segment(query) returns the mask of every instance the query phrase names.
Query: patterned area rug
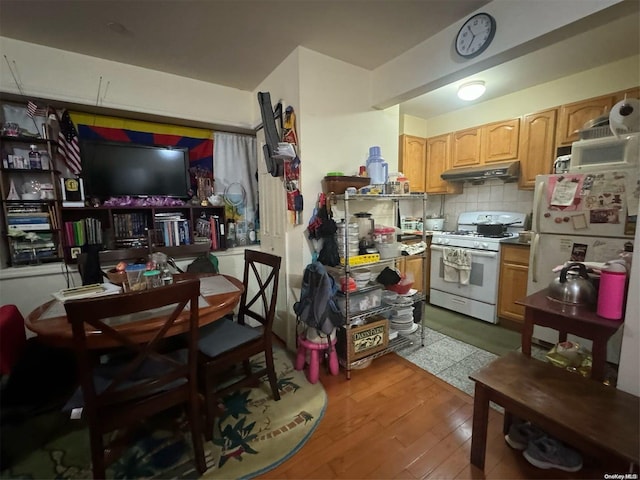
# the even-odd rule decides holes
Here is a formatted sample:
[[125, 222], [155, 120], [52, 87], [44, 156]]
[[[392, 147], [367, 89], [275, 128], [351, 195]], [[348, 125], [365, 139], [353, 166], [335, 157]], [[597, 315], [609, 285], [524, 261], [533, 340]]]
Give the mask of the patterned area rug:
[[[302, 371], [294, 371], [292, 355], [278, 348], [274, 351], [281, 401], [273, 401], [266, 377], [259, 388], [249, 389], [230, 395], [224, 399], [225, 414], [216, 421], [213, 442], [205, 442], [205, 452], [208, 469], [201, 478], [232, 479], [251, 478], [272, 469], [297, 452], [312, 434], [324, 414], [327, 401], [326, 394], [321, 384], [309, 384]], [[136, 437], [135, 442], [107, 471], [107, 478], [199, 478], [194, 466], [189, 430], [180, 408], [172, 414], [155, 419]], [[29, 428], [49, 428], [48, 438], [35, 448], [22, 456], [3, 472], [0, 478], [23, 479], [57, 478], [62, 479], [85, 479], [91, 477], [88, 431], [81, 421], [68, 420], [57, 413], [50, 421], [32, 422], [16, 431], [16, 435], [30, 435]], [[42, 432], [33, 431], [33, 437], [42, 437]], [[11, 438], [4, 437], [2, 442], [12, 442]]]

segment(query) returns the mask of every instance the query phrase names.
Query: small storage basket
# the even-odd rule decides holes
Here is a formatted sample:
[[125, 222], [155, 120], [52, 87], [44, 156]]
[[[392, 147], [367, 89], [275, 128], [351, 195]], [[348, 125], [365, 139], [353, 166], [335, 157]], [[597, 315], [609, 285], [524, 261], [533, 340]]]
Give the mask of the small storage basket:
[[348, 187], [354, 187], [359, 189], [369, 184], [369, 177], [349, 176], [325, 176], [322, 182], [323, 192], [326, 194], [332, 193], [339, 194], [344, 194]]

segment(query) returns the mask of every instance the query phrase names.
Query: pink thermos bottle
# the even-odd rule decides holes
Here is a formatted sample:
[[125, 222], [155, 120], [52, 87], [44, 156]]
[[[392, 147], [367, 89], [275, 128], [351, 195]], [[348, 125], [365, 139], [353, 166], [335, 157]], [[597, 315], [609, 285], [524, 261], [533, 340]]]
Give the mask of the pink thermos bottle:
[[626, 269], [622, 264], [614, 263], [601, 271], [598, 295], [597, 310], [597, 314], [604, 318], [612, 320], [620, 320], [623, 315], [627, 276]]

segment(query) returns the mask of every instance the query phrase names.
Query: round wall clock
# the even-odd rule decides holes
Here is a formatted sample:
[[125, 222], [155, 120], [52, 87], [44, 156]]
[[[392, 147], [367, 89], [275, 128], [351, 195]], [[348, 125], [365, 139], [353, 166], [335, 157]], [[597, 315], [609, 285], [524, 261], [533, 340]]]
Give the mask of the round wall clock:
[[496, 29], [496, 21], [489, 13], [478, 13], [467, 20], [460, 29], [456, 37], [455, 46], [456, 52], [461, 56], [465, 58], [472, 58], [483, 52], [490, 44], [494, 37]]

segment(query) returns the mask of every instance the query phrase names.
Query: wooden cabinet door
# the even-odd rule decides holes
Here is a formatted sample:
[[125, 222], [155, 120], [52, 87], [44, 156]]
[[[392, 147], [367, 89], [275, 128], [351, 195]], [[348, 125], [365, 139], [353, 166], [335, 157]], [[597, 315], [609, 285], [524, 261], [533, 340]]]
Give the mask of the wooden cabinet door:
[[614, 104], [626, 98], [631, 98], [640, 99], [640, 87], [636, 87], [615, 93], [615, 100]]
[[505, 121], [497, 122], [483, 126], [481, 130], [481, 163], [490, 163], [518, 159], [520, 121], [518, 118]]
[[451, 167], [451, 142], [452, 134], [447, 134], [426, 139], [426, 155], [425, 184], [425, 192], [436, 194], [460, 193], [463, 186], [459, 183], [455, 184], [444, 181], [441, 177], [440, 174]]
[[425, 192], [425, 174], [426, 152], [426, 138], [407, 135], [401, 135], [400, 141], [399, 164], [399, 169], [409, 180], [411, 191], [418, 192]]
[[557, 112], [555, 108], [523, 116], [519, 146], [520, 169], [519, 188], [524, 189], [533, 189], [535, 185], [535, 177], [539, 174], [551, 174], [555, 155], [555, 137]]
[[477, 128], [472, 128], [453, 133], [452, 148], [452, 168], [476, 166], [481, 164], [481, 130]]
[[401, 266], [401, 272], [405, 274], [412, 274], [414, 279], [414, 283], [412, 287], [420, 292], [424, 291], [423, 290], [423, 261], [422, 257], [416, 257], [408, 256], [403, 259]]
[[585, 123], [609, 112], [615, 103], [616, 98], [615, 94], [611, 94], [561, 106], [559, 115], [556, 142], [556, 147], [565, 146], [569, 146], [573, 142], [579, 139], [579, 131], [584, 127]]
[[515, 321], [522, 324], [524, 320], [524, 307], [515, 303], [516, 301], [525, 297], [527, 290], [527, 283], [529, 256], [529, 248], [525, 245], [512, 245], [504, 244], [501, 249], [501, 260], [498, 299], [498, 316], [507, 319]]

